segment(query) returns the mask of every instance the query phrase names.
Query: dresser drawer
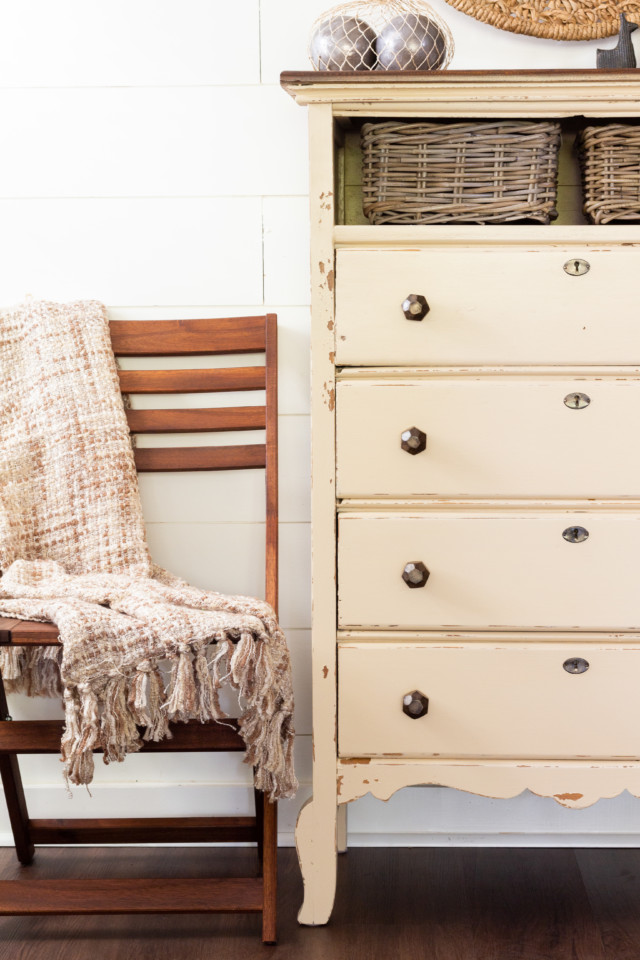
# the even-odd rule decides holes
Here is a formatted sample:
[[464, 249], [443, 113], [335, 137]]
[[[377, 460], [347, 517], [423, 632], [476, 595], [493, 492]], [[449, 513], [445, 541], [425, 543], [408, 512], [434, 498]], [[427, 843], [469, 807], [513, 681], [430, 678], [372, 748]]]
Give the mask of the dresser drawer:
[[[336, 259], [336, 362], [342, 365], [395, 364], [530, 364], [550, 362], [573, 364], [637, 363], [640, 359], [640, 325], [638, 321], [637, 248], [621, 245], [560, 247], [535, 243], [519, 245], [429, 246], [422, 249], [339, 249]], [[410, 293], [424, 296], [431, 309], [421, 321], [404, 318], [402, 303]], [[582, 277], [566, 274], [563, 264], [585, 259], [591, 267]]]
[[[482, 757], [531, 759], [640, 757], [640, 648], [621, 644], [616, 647], [587, 644], [482, 643], [454, 646], [376, 642], [355, 644], [350, 642], [339, 647], [339, 751], [341, 756]], [[403, 713], [403, 697], [417, 690], [428, 702], [426, 714], [415, 718]], [[568, 673], [562, 664], [579, 658], [588, 663], [584, 673]]]
[[[636, 440], [636, 424], [640, 423], [640, 379], [489, 377], [457, 376], [416, 380], [343, 380], [337, 385], [337, 491], [339, 497], [456, 495], [529, 497], [549, 495], [566, 498], [640, 495], [640, 445]], [[412, 447], [402, 449], [401, 434], [413, 427]]]
[[[458, 626], [469, 628], [593, 628], [634, 629], [640, 627], [640, 515], [631, 513], [596, 511], [506, 511], [418, 510], [411, 512], [368, 513], [344, 512], [339, 519], [338, 560], [338, 621], [340, 626], [411, 629]], [[407, 564], [422, 563], [430, 573], [424, 585], [409, 587], [402, 576]], [[588, 530], [588, 539], [569, 543], [562, 534], [581, 537], [580, 529]], [[420, 570], [413, 572], [412, 578], [420, 581]]]

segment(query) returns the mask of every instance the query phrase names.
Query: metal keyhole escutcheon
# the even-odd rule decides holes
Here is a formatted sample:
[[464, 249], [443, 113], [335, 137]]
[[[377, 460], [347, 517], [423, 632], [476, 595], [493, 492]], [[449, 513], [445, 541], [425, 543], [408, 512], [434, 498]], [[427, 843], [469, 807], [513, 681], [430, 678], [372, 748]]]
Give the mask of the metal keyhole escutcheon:
[[569, 658], [562, 664], [565, 671], [571, 674], [581, 674], [586, 672], [589, 668], [589, 662], [582, 658]]
[[580, 543], [586, 541], [589, 536], [589, 532], [584, 527], [578, 526], [572, 526], [574, 527], [569, 527], [564, 530], [562, 535], [565, 540], [570, 543]]
[[563, 268], [566, 273], [571, 276], [584, 276], [590, 269], [590, 264], [585, 260], [577, 258], [569, 260], [565, 263]]
[[590, 404], [591, 400], [589, 396], [583, 393], [571, 393], [564, 397], [564, 405], [570, 409], [584, 409]]

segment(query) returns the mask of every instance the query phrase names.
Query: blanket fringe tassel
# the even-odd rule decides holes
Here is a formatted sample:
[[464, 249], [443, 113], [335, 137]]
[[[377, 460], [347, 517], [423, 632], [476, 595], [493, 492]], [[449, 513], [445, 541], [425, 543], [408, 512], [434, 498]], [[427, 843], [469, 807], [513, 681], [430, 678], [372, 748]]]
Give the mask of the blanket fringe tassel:
[[62, 646], [40, 647], [30, 651], [22, 646], [0, 650], [0, 668], [7, 692], [19, 692], [34, 696], [62, 697], [65, 711], [65, 726], [61, 748], [67, 782], [78, 785], [91, 783], [94, 771], [94, 749], [102, 749], [104, 763], [121, 762], [127, 754], [141, 749], [143, 740], [157, 741], [170, 737], [169, 722], [222, 721], [227, 718], [220, 705], [219, 692], [225, 682], [237, 689], [246, 706], [239, 720], [240, 732], [246, 747], [245, 762], [254, 766], [254, 785], [274, 800], [293, 796], [298, 786], [293, 769], [293, 748], [292, 703], [285, 702], [278, 693], [272, 644], [243, 632], [237, 642], [225, 635], [208, 642], [197, 641], [180, 645], [172, 659], [170, 678], [166, 688], [158, 662], [143, 660], [131, 676], [110, 678], [98, 684], [65, 685], [61, 678]]

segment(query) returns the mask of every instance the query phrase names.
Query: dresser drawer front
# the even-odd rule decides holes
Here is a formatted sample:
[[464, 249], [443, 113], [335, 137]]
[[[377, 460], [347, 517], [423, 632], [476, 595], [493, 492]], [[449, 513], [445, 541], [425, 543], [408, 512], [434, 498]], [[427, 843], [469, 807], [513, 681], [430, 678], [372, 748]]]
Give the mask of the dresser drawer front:
[[[640, 495], [640, 445], [636, 440], [636, 426], [640, 421], [640, 380], [611, 380], [576, 378], [446, 377], [409, 382], [349, 380], [337, 384], [337, 490], [340, 497], [445, 495], [534, 497], [548, 495], [559, 497], [607, 497]], [[401, 446], [401, 434], [412, 427], [422, 432], [427, 439], [418, 438], [423, 449], [414, 454]]]
[[[640, 757], [640, 648], [621, 644], [617, 648], [586, 644], [481, 643], [456, 646], [371, 642], [342, 644], [339, 649], [339, 752], [342, 757], [402, 756], [419, 758], [494, 757], [529, 759]], [[418, 690], [428, 701], [428, 713], [416, 719], [403, 713], [403, 696]], [[573, 674], [563, 668], [563, 663], [580, 658], [589, 664], [585, 673]]]
[[[430, 246], [423, 249], [339, 250], [337, 256], [336, 317], [336, 362], [343, 365], [392, 364], [441, 364], [630, 363], [640, 362], [640, 326], [638, 322], [637, 249], [627, 246], [590, 247], [583, 245], [560, 247], [532, 243], [527, 245], [479, 247]], [[431, 311], [420, 321], [405, 319], [401, 304], [410, 293], [425, 296]], [[564, 264], [584, 259], [591, 267], [585, 275], [575, 277], [564, 271]]]
[[[344, 513], [339, 520], [338, 563], [338, 622], [341, 627], [416, 629], [457, 626], [469, 628], [593, 628], [634, 629], [640, 626], [640, 516], [631, 513], [569, 512], [564, 511], [505, 513], [417, 510], [413, 513]], [[425, 586], [410, 589], [402, 575], [407, 563], [423, 562], [430, 574]], [[588, 539], [569, 543], [562, 534], [583, 528], [588, 532]]]

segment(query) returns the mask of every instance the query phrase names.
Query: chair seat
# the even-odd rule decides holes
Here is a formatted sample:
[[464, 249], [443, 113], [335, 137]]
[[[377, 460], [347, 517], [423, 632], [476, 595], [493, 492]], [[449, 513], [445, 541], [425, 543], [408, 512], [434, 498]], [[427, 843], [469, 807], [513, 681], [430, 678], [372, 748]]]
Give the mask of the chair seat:
[[52, 623], [47, 623], [0, 618], [0, 644], [35, 645], [53, 645], [59, 643], [59, 635], [58, 628]]

